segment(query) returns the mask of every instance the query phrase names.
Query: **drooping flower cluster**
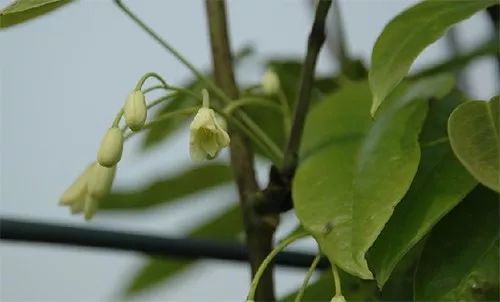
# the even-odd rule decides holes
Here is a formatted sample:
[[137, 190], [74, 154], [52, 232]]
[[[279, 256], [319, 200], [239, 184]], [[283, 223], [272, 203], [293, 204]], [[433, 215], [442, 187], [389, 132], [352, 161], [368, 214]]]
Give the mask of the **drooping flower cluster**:
[[[60, 204], [69, 207], [72, 214], [78, 214], [83, 212], [85, 219], [89, 220], [95, 215], [100, 203], [110, 192], [116, 172], [117, 166], [122, 157], [124, 141], [124, 133], [126, 128], [120, 129], [118, 125], [123, 114], [127, 128], [134, 132], [141, 130], [145, 126], [148, 108], [145, 101], [145, 97], [140, 88], [146, 77], [140, 79], [140, 85], [128, 95], [122, 110], [113, 123], [112, 127], [108, 129], [102, 139], [100, 147], [97, 153], [97, 160], [88, 166], [83, 172], [63, 194], [60, 199]], [[229, 145], [229, 136], [226, 130], [225, 121], [210, 108], [208, 92], [203, 91], [203, 105], [198, 111], [191, 124], [190, 131], [190, 155], [193, 160], [205, 160], [215, 158], [221, 149]]]
[[[102, 139], [100, 147], [97, 153], [97, 161], [89, 165], [70, 187], [65, 191], [60, 199], [60, 204], [64, 206], [69, 206], [72, 214], [78, 214], [83, 212], [86, 220], [90, 220], [95, 214], [101, 201], [109, 194], [114, 180], [118, 163], [122, 156], [124, 140], [123, 132], [115, 122], [107, 131]], [[147, 110], [143, 93], [139, 90], [134, 90], [129, 95], [124, 106], [123, 111], [127, 127], [134, 131], [138, 131], [144, 126]]]

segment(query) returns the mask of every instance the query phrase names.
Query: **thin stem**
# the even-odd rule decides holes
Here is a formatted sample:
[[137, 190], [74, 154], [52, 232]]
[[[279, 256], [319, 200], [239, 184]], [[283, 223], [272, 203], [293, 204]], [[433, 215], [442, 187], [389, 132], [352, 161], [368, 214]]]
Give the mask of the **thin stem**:
[[148, 72], [141, 77], [136, 85], [135, 89], [139, 91], [142, 87], [144, 83], [148, 78], [153, 77], [159, 80], [162, 85], [166, 88], [169, 87], [169, 86], [163, 78], [158, 74], [154, 72]]
[[300, 145], [306, 116], [308, 112], [311, 97], [311, 93], [317, 59], [322, 46], [325, 40], [325, 22], [332, 0], [324, 0], [318, 2], [314, 20], [310, 35], [309, 34], [307, 52], [302, 71], [300, 88], [296, 105], [292, 127], [284, 159], [282, 171], [284, 175], [290, 176], [294, 174], [297, 163], [298, 156], [298, 152]]
[[124, 111], [123, 107], [122, 107], [117, 114], [112, 124], [112, 127], [118, 127], [122, 116], [123, 116], [124, 112]]
[[[114, 0], [118, 7], [157, 42], [167, 50], [190, 70], [199, 80], [203, 81], [212, 92], [225, 103], [228, 104], [232, 101], [219, 87], [205, 76], [170, 44], [164, 40], [127, 7], [123, 3], [121, 0]], [[240, 111], [239, 116], [242, 120], [256, 135], [260, 140], [261, 138], [263, 144], [267, 145], [273, 154], [273, 157], [278, 158], [282, 157], [282, 152], [276, 145], [262, 130], [255, 122], [244, 113]], [[280, 161], [275, 164], [282, 163]]]
[[152, 101], [148, 104], [147, 104], [146, 108], [149, 109], [154, 107], [162, 103], [171, 99], [176, 95], [172, 94], [169, 94], [171, 95], [164, 96], [156, 99]]
[[283, 159], [280, 157], [276, 157], [269, 149], [268, 145], [264, 144], [261, 139], [258, 138], [255, 133], [251, 132], [240, 120], [229, 114], [224, 110], [219, 110], [215, 108], [216, 112], [225, 118], [228, 122], [237, 127], [239, 131], [240, 131], [253, 142], [263, 151], [268, 155], [272, 162], [278, 162]]
[[159, 116], [154, 120], [150, 122], [145, 124], [141, 129], [140, 131], [132, 132], [131, 132], [124, 136], [125, 141], [126, 140], [143, 130], [153, 127], [153, 126], [164, 121], [180, 115], [189, 115], [195, 113], [198, 109], [198, 107], [187, 107], [189, 108], [185, 108], [174, 111], [168, 112]]
[[308, 235], [307, 233], [303, 232], [304, 233], [299, 233], [293, 236], [291, 236], [285, 239], [278, 244], [276, 246], [268, 255], [262, 262], [253, 279], [251, 285], [248, 296], [247, 297], [247, 301], [253, 301], [255, 297], [255, 292], [261, 278], [267, 267], [273, 260], [276, 255], [289, 245], [294, 242]]
[[340, 9], [339, 0], [333, 0], [332, 7], [333, 5], [333, 14], [332, 19], [333, 23], [334, 39], [328, 40], [331, 41], [329, 44], [334, 51], [341, 67], [342, 72], [349, 75], [350, 71], [351, 60], [347, 49], [347, 45], [344, 32], [344, 26], [341, 11]]
[[146, 94], [150, 92], [155, 90], [160, 89], [169, 90], [163, 85], [156, 85], [149, 87], [143, 90], [143, 93]]
[[202, 92], [202, 104], [203, 108], [210, 108], [210, 97], [208, 91], [205, 89], [203, 89]]
[[175, 91], [179, 93], [183, 93], [192, 97], [201, 103], [202, 103], [202, 98], [197, 94], [188, 89], [181, 87], [169, 85], [168, 88], [170, 90]]
[[283, 122], [284, 130], [286, 135], [284, 136], [288, 138], [289, 133], [291, 129], [291, 123], [292, 113], [286, 96], [281, 87], [280, 86], [278, 93], [278, 98], [281, 104], [283, 109], [283, 113], [284, 117]]
[[145, 31], [156, 41], [166, 49], [180, 61], [189, 69], [195, 74], [197, 78], [201, 79], [205, 79], [208, 81], [199, 70], [198, 70], [172, 46], [161, 38], [161, 37], [148, 26], [126, 6], [122, 2], [121, 0], [116, 0], [114, 1], [123, 12], [129, 16], [135, 23]]
[[342, 296], [342, 294], [340, 278], [338, 270], [335, 264], [332, 261], [331, 265], [334, 279], [335, 288], [336, 292], [335, 291], [335, 296]]
[[258, 98], [245, 97], [234, 101], [226, 106], [223, 110], [227, 115], [231, 115], [235, 109], [245, 106], [250, 105], [254, 105], [266, 107], [277, 111], [281, 113], [283, 113], [283, 112], [279, 105], [278, 105], [273, 102], [268, 101], [270, 100], [266, 100]]
[[296, 302], [300, 302], [302, 299], [310, 279], [312, 276], [317, 266], [321, 259], [321, 255], [317, 255], [314, 259], [310, 267], [307, 272], [302, 285], [294, 301]]

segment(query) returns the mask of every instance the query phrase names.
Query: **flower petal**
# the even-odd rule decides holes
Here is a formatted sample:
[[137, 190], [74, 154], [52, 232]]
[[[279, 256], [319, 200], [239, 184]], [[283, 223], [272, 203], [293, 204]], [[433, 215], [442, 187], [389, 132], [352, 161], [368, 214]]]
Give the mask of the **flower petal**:
[[95, 163], [93, 163], [88, 166], [72, 184], [67, 188], [63, 194], [60, 199], [60, 205], [71, 205], [76, 202], [85, 198], [89, 176]]

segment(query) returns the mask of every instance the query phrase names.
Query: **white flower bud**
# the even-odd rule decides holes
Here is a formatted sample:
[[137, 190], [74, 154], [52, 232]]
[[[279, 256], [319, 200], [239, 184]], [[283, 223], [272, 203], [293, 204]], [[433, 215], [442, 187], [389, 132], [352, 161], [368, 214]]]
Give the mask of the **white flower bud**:
[[279, 78], [275, 72], [269, 69], [264, 73], [264, 74], [262, 78], [262, 87], [265, 93], [268, 94], [275, 94], [279, 92], [280, 86], [280, 82]]
[[346, 300], [344, 296], [337, 296], [337, 295], [333, 297], [331, 301], [332, 302], [346, 302]]
[[60, 205], [69, 205], [73, 208], [73, 205], [78, 203], [83, 200], [84, 200], [87, 193], [87, 187], [89, 176], [92, 170], [93, 164], [90, 164], [83, 172], [65, 191], [62, 195], [60, 199]]
[[147, 117], [147, 109], [145, 101], [145, 97], [141, 90], [134, 90], [128, 95], [124, 108], [124, 113], [126, 125], [133, 131], [137, 131], [141, 129], [144, 125]]
[[111, 167], [117, 164], [121, 158], [123, 149], [123, 137], [122, 133], [120, 129], [116, 127], [112, 127], [107, 131], [102, 140], [100, 148], [97, 155], [97, 160], [100, 165], [106, 167]]
[[228, 146], [230, 141], [229, 136], [219, 121], [215, 114], [214, 110], [207, 108], [200, 108], [193, 120], [190, 126], [190, 155], [192, 159], [196, 161], [201, 160], [211, 159], [215, 158], [219, 151], [223, 148]]
[[89, 178], [88, 189], [88, 194], [92, 199], [99, 200], [107, 196], [111, 189], [115, 174], [116, 170], [116, 165], [110, 168], [99, 165], [101, 164], [96, 163]]

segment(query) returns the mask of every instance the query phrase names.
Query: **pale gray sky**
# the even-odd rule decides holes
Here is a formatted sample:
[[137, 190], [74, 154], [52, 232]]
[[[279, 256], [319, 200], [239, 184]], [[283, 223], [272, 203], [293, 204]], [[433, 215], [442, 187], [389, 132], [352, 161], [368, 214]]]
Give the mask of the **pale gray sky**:
[[[94, 156], [102, 135], [127, 94], [141, 75], [149, 71], [156, 71], [172, 83], [179, 83], [191, 74], [138, 28], [108, 0], [81, 0], [43, 18], [0, 32], [1, 172], [0, 210], [2, 216], [30, 218], [86, 226], [80, 217], [69, 216], [66, 209], [56, 206], [59, 195]], [[0, 258], [1, 262], [0, 280], [1, 300], [7, 302], [56, 301], [110, 301], [117, 300], [131, 273], [143, 263], [143, 257], [135, 254], [78, 248], [7, 243], [1, 242]], [[311, 19], [308, 0], [249, 1], [231, 0], [228, 4], [233, 48], [237, 49], [248, 43], [256, 45], [257, 57], [243, 66], [238, 75], [241, 81], [253, 81], [259, 79], [263, 71], [257, 63], [269, 56], [303, 57]], [[203, 0], [149, 0], [145, 1], [126, 1], [134, 11], [201, 69], [210, 65]], [[181, 203], [136, 214], [97, 215], [88, 225], [160, 234], [180, 235], [188, 228], [226, 207], [234, 200], [235, 192], [228, 187], [187, 198]], [[178, 279], [135, 299], [139, 301], [199, 301], [238, 301], [245, 297], [249, 280], [246, 266], [218, 261], [204, 261]], [[139, 186], [160, 175], [170, 174], [189, 163], [187, 129], [183, 129], [175, 140], [145, 154], [139, 152], [137, 138], [127, 144], [115, 183], [116, 187]], [[414, 1], [342, 1], [350, 49], [367, 62], [375, 39], [389, 19]], [[496, 81], [489, 76], [494, 70], [490, 61], [484, 60], [469, 69], [474, 98], [490, 98]], [[460, 39], [465, 49], [488, 37], [486, 18], [478, 15], [467, 21], [467, 26], [460, 25]], [[276, 277], [278, 293], [282, 295], [302, 282], [304, 270], [279, 269]], [[441, 41], [431, 46], [417, 61], [416, 68], [432, 63], [447, 56], [446, 44]], [[325, 73], [337, 69], [327, 52], [323, 52], [318, 65], [319, 72]], [[296, 223], [293, 214], [288, 214], [278, 236], [282, 236]], [[266, 169], [259, 169], [261, 181], [265, 180]], [[301, 244], [302, 248], [313, 247], [311, 241]], [[0, 8], [11, 1], [0, 0]]]

